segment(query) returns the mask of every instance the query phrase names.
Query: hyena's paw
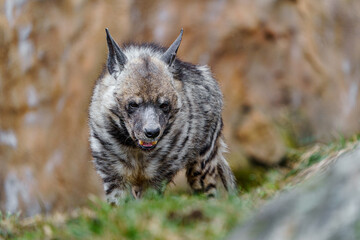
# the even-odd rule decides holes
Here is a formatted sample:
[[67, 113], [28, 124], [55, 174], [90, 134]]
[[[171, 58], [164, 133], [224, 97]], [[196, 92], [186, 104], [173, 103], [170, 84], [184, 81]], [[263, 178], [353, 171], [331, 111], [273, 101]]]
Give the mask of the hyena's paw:
[[125, 190], [119, 188], [115, 188], [110, 192], [106, 191], [106, 198], [108, 203], [114, 206], [118, 206], [122, 204], [126, 199], [128, 195]]
[[142, 198], [142, 196], [143, 192], [142, 187], [136, 186], [132, 186], [131, 191], [131, 193], [134, 198], [134, 199], [138, 199]]

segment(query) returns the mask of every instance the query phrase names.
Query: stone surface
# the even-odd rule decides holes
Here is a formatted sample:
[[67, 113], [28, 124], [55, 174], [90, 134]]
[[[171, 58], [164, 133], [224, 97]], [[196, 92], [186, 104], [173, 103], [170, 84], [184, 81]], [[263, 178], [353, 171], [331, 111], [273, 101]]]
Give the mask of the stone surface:
[[[184, 28], [184, 37], [177, 56], [189, 62], [210, 65], [222, 87], [226, 102], [224, 111], [225, 133], [231, 152], [260, 159], [271, 164], [277, 162], [283, 153], [282, 147], [284, 143], [275, 126], [280, 126], [298, 145], [314, 139], [328, 140], [339, 134], [346, 136], [360, 130], [359, 113], [360, 44], [360, 24], [360, 2], [356, 0], [343, 1], [331, 0], [291, 0], [185, 1], [74, 0], [34, 1], [26, 0], [0, 0], [0, 209], [13, 211], [20, 209], [29, 214], [73, 207], [82, 204], [89, 193], [101, 194], [100, 182], [92, 168], [87, 139], [87, 109], [92, 87], [106, 59], [106, 43], [103, 29], [108, 26], [114, 38], [120, 42], [131, 41], [155, 41], [168, 46], [179, 33], [180, 28]], [[246, 126], [256, 125], [251, 123], [254, 111], [265, 117], [260, 125], [267, 126], [267, 136], [263, 143], [256, 130], [246, 132], [250, 142], [242, 141], [239, 132], [246, 131]], [[255, 151], [256, 147], [267, 153], [274, 147], [276, 157], [267, 159]], [[235, 161], [240, 158], [228, 156]]]
[[325, 240], [336, 239], [353, 240], [360, 239], [360, 145], [356, 149], [341, 155], [331, 167], [324, 173], [316, 176], [301, 186], [282, 194], [274, 199], [264, 207], [247, 223], [235, 230], [228, 238], [230, 240], [240, 239], [255, 240], [286, 240], [290, 239], [294, 240], [307, 239]]
[[[13, 212], [20, 210], [26, 215], [32, 215], [39, 212], [48, 212], [54, 209], [61, 210], [77, 206], [87, 201], [87, 194], [101, 194], [101, 183], [92, 167], [88, 143], [87, 110], [93, 84], [101, 70], [106, 56], [106, 45], [104, 41], [104, 27], [113, 25], [112, 29], [115, 34], [127, 30], [129, 18], [129, 4], [125, 1], [120, 3], [96, 1], [16, 1], [9, 0], [1, 2], [0, 29], [0, 194], [0, 209]], [[116, 18], [123, 24], [113, 24]], [[118, 40], [125, 40], [119, 36]]]
[[237, 138], [241, 147], [246, 155], [256, 161], [263, 164], [268, 165], [274, 165], [279, 163], [283, 158], [286, 152], [286, 148], [281, 136], [272, 122], [265, 115], [260, 112], [251, 111], [253, 112], [247, 114], [245, 118], [238, 128]]

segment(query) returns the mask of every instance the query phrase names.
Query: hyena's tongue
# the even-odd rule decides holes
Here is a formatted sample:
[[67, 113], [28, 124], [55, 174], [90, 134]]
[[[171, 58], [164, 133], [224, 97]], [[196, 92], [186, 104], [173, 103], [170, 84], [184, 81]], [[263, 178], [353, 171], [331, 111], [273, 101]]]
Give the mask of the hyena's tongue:
[[151, 142], [145, 142], [141, 140], [139, 140], [139, 144], [142, 146], [147, 147], [151, 147], [157, 144], [157, 141]]

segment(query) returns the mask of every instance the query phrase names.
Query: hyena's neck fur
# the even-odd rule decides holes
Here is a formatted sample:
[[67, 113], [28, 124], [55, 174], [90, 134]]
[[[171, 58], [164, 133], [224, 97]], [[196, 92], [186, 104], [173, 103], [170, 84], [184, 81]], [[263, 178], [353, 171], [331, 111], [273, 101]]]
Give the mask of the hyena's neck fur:
[[[221, 180], [226, 189], [234, 189], [234, 177], [223, 155], [226, 150], [226, 146], [222, 139], [222, 129], [223, 125], [221, 116], [222, 106], [222, 95], [216, 80], [212, 76], [208, 67], [189, 64], [176, 59], [169, 70], [173, 77], [181, 103], [181, 107], [171, 120], [165, 130], [155, 149], [149, 152], [144, 152], [137, 147], [126, 128], [123, 117], [125, 113], [118, 111], [114, 91], [118, 83], [106, 70], [100, 77], [95, 86], [89, 112], [90, 142], [95, 166], [104, 183], [104, 188], [109, 202], [118, 203], [120, 198], [125, 195], [129, 188], [138, 189], [143, 189], [147, 187], [161, 188], [163, 182], [169, 182], [179, 170], [186, 168], [188, 181], [191, 187], [196, 191], [204, 192], [209, 195], [215, 195], [217, 178]], [[129, 60], [147, 55], [153, 58], [160, 58], [165, 50], [155, 45], [130, 45], [122, 49]]]

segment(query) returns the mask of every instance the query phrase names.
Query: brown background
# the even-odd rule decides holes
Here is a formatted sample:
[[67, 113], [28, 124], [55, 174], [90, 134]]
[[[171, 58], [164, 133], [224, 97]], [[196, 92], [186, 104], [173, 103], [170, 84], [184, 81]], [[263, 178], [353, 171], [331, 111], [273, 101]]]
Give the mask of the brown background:
[[92, 87], [105, 62], [107, 52], [104, 27], [108, 27], [116, 40], [120, 43], [130, 41], [154, 41], [167, 46], [175, 39], [182, 27], [185, 34], [178, 54], [181, 59], [194, 63], [210, 65], [224, 92], [226, 106], [224, 111], [225, 135], [230, 147], [228, 158], [234, 169], [247, 167], [249, 158], [267, 164], [276, 164], [284, 157], [287, 148], [304, 145], [316, 141], [327, 141], [343, 136], [349, 136], [360, 131], [359, 87], [360, 79], [360, 2], [356, 0], [304, 0], [172, 1], [59, 0], [45, 1], [15, 0], [0, 0], [0, 209], [14, 211], [21, 209], [27, 215], [59, 209], [66, 209], [83, 204], [90, 193], [102, 194], [101, 184], [92, 167], [88, 144], [87, 113]]

